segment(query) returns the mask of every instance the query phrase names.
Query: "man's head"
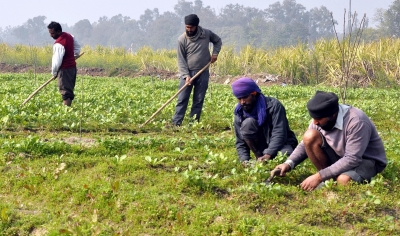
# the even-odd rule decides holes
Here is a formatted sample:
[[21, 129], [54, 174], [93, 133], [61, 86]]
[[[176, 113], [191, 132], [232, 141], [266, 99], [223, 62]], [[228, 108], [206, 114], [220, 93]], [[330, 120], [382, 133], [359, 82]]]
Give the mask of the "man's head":
[[308, 101], [307, 106], [310, 115], [313, 119], [314, 124], [318, 126], [327, 131], [332, 130], [336, 122], [337, 115], [339, 110], [338, 98], [336, 94], [329, 92], [317, 91], [315, 95]]
[[195, 35], [196, 34], [199, 23], [200, 20], [196, 14], [191, 14], [186, 16], [185, 17], [184, 19], [185, 23], [186, 35], [190, 37]]
[[62, 33], [62, 29], [61, 25], [57, 22], [52, 21], [47, 27], [50, 35], [53, 39], [57, 39], [61, 34]]
[[256, 104], [257, 100], [257, 94], [262, 92], [258, 86], [252, 79], [248, 78], [241, 78], [232, 83], [232, 90], [234, 95], [238, 100], [240, 104], [245, 112], [251, 112]]

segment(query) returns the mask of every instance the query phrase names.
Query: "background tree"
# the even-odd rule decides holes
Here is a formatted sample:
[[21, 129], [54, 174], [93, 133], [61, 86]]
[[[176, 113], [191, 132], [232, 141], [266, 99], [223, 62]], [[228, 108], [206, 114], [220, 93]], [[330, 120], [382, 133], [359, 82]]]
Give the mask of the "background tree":
[[72, 28], [72, 29], [71, 33], [78, 39], [80, 44], [85, 45], [89, 45], [91, 44], [90, 40], [92, 35], [93, 28], [91, 24], [88, 19], [84, 19], [77, 22]]
[[301, 42], [307, 42], [309, 34], [309, 13], [307, 12], [305, 7], [300, 4], [297, 4], [295, 0], [284, 0], [282, 3], [278, 2], [272, 4], [265, 10], [268, 19], [275, 23], [273, 28], [281, 43], [278, 44], [281, 46], [292, 45]]
[[384, 11], [381, 19], [381, 23], [380, 28], [384, 31], [387, 36], [394, 37], [400, 37], [400, 0], [395, 0], [386, 11]]
[[[332, 23], [331, 13], [326, 7], [322, 6], [319, 8], [312, 8], [309, 13], [309, 29], [310, 41], [312, 42], [317, 40], [321, 38], [329, 38], [334, 37], [334, 31]], [[336, 20], [334, 20], [334, 24], [338, 24]]]
[[159, 16], [159, 13], [158, 8], [153, 9], [155, 10], [146, 9], [144, 15], [142, 15], [141, 14], [140, 19], [138, 22], [139, 26], [141, 30], [146, 31], [151, 23], [155, 21]]
[[[193, 3], [188, 1], [182, 0], [178, 0], [178, 2], [174, 7], [175, 13], [179, 18], [183, 19], [184, 17], [185, 16], [189, 14], [195, 13], [195, 10], [193, 6]], [[198, 5], [198, 1], [196, 0], [196, 1]], [[201, 4], [202, 4], [201, 0], [200, 0]]]
[[[148, 9], [136, 20], [120, 14], [109, 18], [105, 16], [101, 17], [96, 21], [91, 23], [86, 19], [81, 20], [71, 27], [60, 22], [64, 30], [75, 35], [81, 44], [93, 46], [97, 45], [123, 47], [127, 50], [134, 51], [146, 46], [156, 49], [175, 49], [177, 39], [184, 31], [184, 16], [194, 13], [200, 17], [200, 25], [211, 30], [221, 36], [224, 44], [233, 46], [236, 50], [248, 45], [256, 47], [267, 48], [294, 45], [300, 42], [312, 44], [317, 39], [334, 37], [331, 15], [327, 7], [314, 8], [309, 11], [302, 5], [293, 0], [277, 1], [264, 10], [236, 4], [228, 4], [217, 13], [210, 7], [203, 4], [202, 0], [178, 0], [173, 11], [160, 14], [158, 8]], [[54, 43], [48, 34], [44, 16], [39, 16], [29, 20], [21, 26], [7, 28], [0, 31], [0, 36], [5, 43], [16, 44], [44, 45]], [[364, 40], [375, 40], [383, 35], [398, 37], [400, 33], [398, 16], [400, 5], [400, 0], [396, 0], [388, 10], [379, 10], [377, 15], [379, 25], [378, 29], [365, 28]], [[360, 22], [356, 19], [353, 29], [358, 29]], [[363, 25], [367, 28], [367, 22]]]
[[10, 33], [14, 36], [17, 42], [15, 43], [34, 45], [43, 45], [51, 43], [53, 40], [49, 35], [47, 28], [47, 24], [43, 21], [47, 18], [44, 16], [37, 16], [29, 20], [21, 26], [16, 27], [12, 29]]
[[184, 27], [181, 19], [177, 15], [170, 12], [166, 12], [160, 16], [150, 24], [147, 30], [146, 38], [149, 46], [155, 49], [164, 48], [169, 48], [177, 46], [177, 40], [180, 34], [184, 33]]

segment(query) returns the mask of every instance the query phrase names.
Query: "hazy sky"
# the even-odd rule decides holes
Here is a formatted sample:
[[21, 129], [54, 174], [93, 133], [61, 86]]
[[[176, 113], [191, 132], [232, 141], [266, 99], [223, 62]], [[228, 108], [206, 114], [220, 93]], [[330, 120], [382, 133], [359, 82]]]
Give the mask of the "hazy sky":
[[[42, 15], [47, 17], [45, 23], [49, 23], [51, 21], [55, 21], [72, 26], [80, 20], [87, 19], [91, 22], [97, 21], [100, 17], [105, 16], [110, 17], [120, 14], [127, 16], [133, 19], [139, 19], [146, 9], [151, 9], [158, 8], [160, 13], [167, 11], [174, 11], [173, 7], [178, 3], [178, 0], [100, 0], [93, 1], [77, 0], [56, 1], [51, 0], [0, 0], [0, 27], [4, 29], [7, 26], [17, 26], [21, 25], [31, 18]], [[335, 19], [341, 24], [343, 21], [344, 8], [348, 10], [350, 0], [297, 0], [296, 2], [306, 7], [308, 10], [314, 7], [326, 6], [332, 12]], [[370, 21], [371, 26], [373, 17], [378, 8], [388, 9], [394, 0], [351, 0], [351, 12], [355, 11], [360, 15], [360, 20], [365, 12]], [[220, 9], [229, 4], [238, 4], [250, 7], [255, 7], [261, 9], [266, 9], [270, 5], [279, 0], [202, 0], [204, 6], [209, 6], [215, 9], [218, 14]]]

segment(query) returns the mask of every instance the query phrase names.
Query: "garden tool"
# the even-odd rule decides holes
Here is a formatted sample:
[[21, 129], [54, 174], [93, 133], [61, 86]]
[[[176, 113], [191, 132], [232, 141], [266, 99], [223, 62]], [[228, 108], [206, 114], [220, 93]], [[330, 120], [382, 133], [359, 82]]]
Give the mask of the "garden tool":
[[270, 172], [270, 176], [266, 181], [265, 179], [265, 184], [267, 185], [271, 185], [272, 183], [272, 181], [275, 176], [280, 174], [281, 170], [282, 169], [275, 169]]
[[[56, 76], [54, 76], [47, 81], [43, 84], [30, 95], [21, 105], [21, 106], [25, 104], [37, 93], [44, 87], [56, 78], [57, 78], [57, 74]], [[74, 59], [77, 59], [83, 55], [85, 53], [83, 52]]]
[[207, 64], [198, 72], [191, 78], [189, 82], [185, 83], [185, 85], [180, 88], [177, 93], [176, 93], [164, 104], [149, 118], [146, 122], [139, 126], [141, 128], [149, 122], [163, 109], [178, 95], [188, 86], [206, 69], [210, 66], [211, 62], [211, 61]]

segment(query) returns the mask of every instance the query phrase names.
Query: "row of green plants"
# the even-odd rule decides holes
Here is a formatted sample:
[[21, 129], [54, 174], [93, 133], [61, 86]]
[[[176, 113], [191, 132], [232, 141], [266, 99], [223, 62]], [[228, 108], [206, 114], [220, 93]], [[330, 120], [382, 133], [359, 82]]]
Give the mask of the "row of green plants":
[[[36, 79], [27, 74], [0, 74], [2, 87], [0, 113], [0, 231], [3, 235], [222, 235], [400, 235], [399, 215], [400, 205], [399, 155], [400, 151], [400, 122], [397, 115], [399, 94], [396, 89], [351, 88], [347, 92], [347, 102], [365, 111], [375, 123], [384, 142], [389, 162], [388, 167], [369, 184], [341, 187], [328, 180], [325, 188], [312, 192], [304, 192], [297, 186], [304, 178], [316, 171], [308, 160], [283, 178], [275, 178], [273, 185], [265, 185], [264, 181], [275, 166], [285, 160], [283, 154], [265, 164], [253, 162], [245, 168], [238, 162], [234, 145], [235, 140], [232, 128], [233, 110], [237, 102], [229, 85], [211, 84], [206, 97], [201, 123], [190, 123], [187, 119], [180, 128], [169, 127], [174, 110], [174, 101], [144, 127], [139, 127], [178, 90], [178, 81], [146, 77], [132, 79], [78, 76], [75, 99], [71, 108], [63, 106], [55, 82], [49, 84], [25, 105], [20, 105], [31, 92], [48, 79], [48, 74], [39, 75]], [[264, 94], [278, 98], [286, 108], [289, 122], [299, 139], [310, 121], [305, 104], [317, 89], [338, 92], [337, 88], [322, 86], [275, 86], [261, 88]]]
[[[340, 85], [343, 74], [343, 64], [348, 63], [352, 64], [349, 69], [351, 76], [349, 86], [362, 87], [368, 86], [383, 87], [394, 86], [400, 84], [400, 39], [385, 38], [368, 43], [360, 43], [356, 45], [352, 42], [344, 41], [339, 44], [336, 40], [320, 40], [311, 45], [299, 43], [297, 46], [277, 48], [268, 50], [246, 46], [235, 52], [234, 46], [223, 46], [217, 63], [213, 65], [213, 70], [217, 76], [254, 74], [265, 73], [281, 76], [286, 83], [299, 84], [313, 84]], [[175, 50], [153, 50], [148, 47], [144, 47], [135, 52], [128, 52], [123, 48], [98, 46], [94, 47], [84, 46], [81, 50], [86, 53], [78, 62], [78, 67], [96, 67], [111, 70], [119, 69], [144, 71], [154, 69], [177, 72], [176, 54]], [[0, 62], [14, 64], [25, 64], [41, 66], [49, 66], [51, 62], [51, 56], [52, 50], [51, 45], [42, 47], [19, 45], [10, 46], [3, 43], [0, 47]]]

